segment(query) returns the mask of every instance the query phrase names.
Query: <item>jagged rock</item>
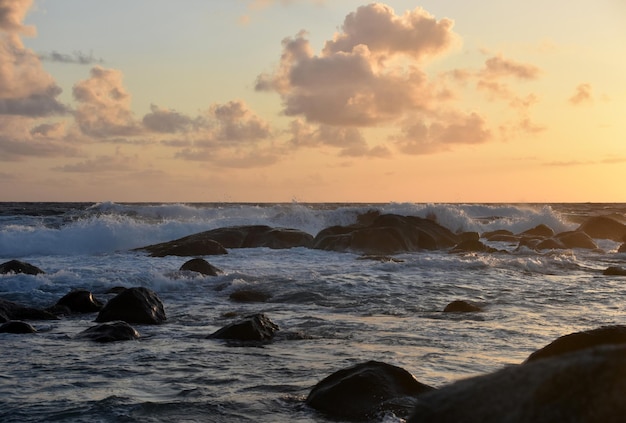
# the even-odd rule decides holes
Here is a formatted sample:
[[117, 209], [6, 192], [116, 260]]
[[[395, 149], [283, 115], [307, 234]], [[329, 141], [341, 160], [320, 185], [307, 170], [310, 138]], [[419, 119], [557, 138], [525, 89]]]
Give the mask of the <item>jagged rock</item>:
[[210, 339], [223, 339], [243, 341], [271, 341], [279, 327], [266, 316], [261, 313], [247, 316], [237, 322], [230, 324], [207, 336]]
[[417, 381], [414, 376], [402, 368], [378, 361], [368, 361], [333, 373], [316, 384], [310, 392], [306, 400], [306, 404], [334, 419], [361, 420], [373, 419], [385, 411], [392, 411], [400, 417], [408, 415], [415, 404], [415, 397], [425, 392], [431, 391], [433, 388]]
[[25, 322], [19, 321], [8, 321], [0, 325], [0, 333], [23, 334], [34, 333], [38, 331], [31, 325]]
[[596, 216], [587, 218], [576, 230], [584, 232], [594, 239], [610, 239], [618, 242], [625, 241], [624, 236], [626, 236], [626, 225], [618, 221], [607, 216]]
[[212, 265], [204, 259], [200, 258], [195, 258], [186, 262], [180, 267], [179, 271], [190, 271], [200, 273], [204, 275], [211, 276], [216, 276], [222, 272], [222, 270]]
[[104, 322], [120, 320], [130, 323], [141, 324], [160, 324], [166, 321], [166, 317], [163, 305], [156, 293], [144, 287], [136, 287], [126, 289], [110, 300], [106, 304], [99, 313], [95, 322]]
[[484, 309], [480, 306], [471, 302], [463, 300], [455, 300], [450, 303], [445, 307], [443, 311], [447, 313], [450, 312], [480, 312]]
[[90, 313], [100, 311], [103, 306], [102, 302], [95, 298], [91, 292], [83, 289], [78, 289], [67, 294], [56, 303], [56, 306], [67, 307], [72, 313]]
[[526, 364], [507, 367], [491, 374], [465, 379], [419, 396], [417, 405], [408, 423], [443, 423], [476, 422], [486, 423], [519, 422], [547, 423], [564, 422], [590, 423], [623, 421], [626, 414], [626, 402], [623, 397], [626, 390], [626, 348], [622, 346], [606, 346], [586, 349], [556, 357], [539, 360]]
[[582, 349], [608, 344], [621, 344], [626, 343], [626, 326], [620, 325], [606, 326], [586, 331], [577, 332], [562, 336], [558, 338], [546, 346], [534, 352], [526, 359], [525, 363], [568, 353]]
[[20, 273], [32, 275], [44, 274], [45, 272], [41, 269], [29, 263], [16, 260], [10, 260], [10, 261], [0, 264], [0, 274], [4, 274], [13, 273], [17, 274]]
[[110, 342], [130, 340], [138, 339], [140, 336], [139, 332], [126, 322], [122, 321], [113, 321], [100, 324], [89, 328], [77, 335], [77, 338], [82, 339], [88, 339], [97, 342], [105, 343]]

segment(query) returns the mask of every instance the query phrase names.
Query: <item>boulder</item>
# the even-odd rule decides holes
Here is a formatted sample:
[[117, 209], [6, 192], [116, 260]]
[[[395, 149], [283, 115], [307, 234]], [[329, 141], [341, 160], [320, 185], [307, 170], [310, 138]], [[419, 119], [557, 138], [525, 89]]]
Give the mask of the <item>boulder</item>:
[[594, 239], [610, 239], [619, 242], [624, 241], [624, 236], [626, 236], [626, 225], [618, 221], [607, 216], [596, 216], [587, 218], [576, 230], [584, 232]]
[[152, 257], [178, 256], [194, 256], [217, 255], [228, 254], [223, 245], [206, 236], [204, 232], [171, 241], [152, 245], [135, 249], [138, 251], [148, 251]]
[[21, 321], [8, 321], [0, 325], [0, 333], [23, 334], [34, 333], [38, 331], [31, 325], [25, 322]]
[[77, 335], [77, 338], [82, 339], [88, 339], [97, 342], [103, 343], [138, 339], [140, 336], [139, 332], [126, 322], [122, 321], [113, 321], [100, 324], [89, 328]]
[[615, 325], [611, 326], [606, 326], [586, 331], [577, 332], [562, 336], [558, 338], [546, 346], [534, 352], [526, 359], [525, 363], [537, 360], [564, 354], [583, 349], [608, 344], [622, 344], [626, 343], [626, 326], [622, 325]]
[[250, 315], [245, 317], [241, 320], [234, 323], [230, 324], [207, 336], [208, 339], [223, 339], [243, 341], [271, 341], [276, 333], [280, 328], [263, 314], [258, 314]]
[[432, 220], [413, 216], [403, 216], [392, 214], [384, 214], [377, 217], [368, 225], [333, 226], [320, 231], [315, 238], [313, 248], [334, 251], [351, 251], [365, 254], [384, 255], [415, 251], [426, 249], [431, 250], [450, 248], [459, 242], [460, 237]]
[[264, 291], [257, 290], [251, 289], [241, 289], [231, 293], [229, 297], [232, 301], [239, 302], [264, 302], [270, 299], [272, 296], [271, 294]]
[[479, 312], [483, 311], [483, 308], [476, 304], [468, 301], [462, 300], [455, 300], [450, 303], [444, 308], [443, 312], [449, 313], [452, 312], [456, 313], [461, 312]]
[[0, 274], [16, 273], [14, 274], [22, 273], [32, 275], [44, 274], [45, 272], [39, 268], [29, 263], [16, 260], [10, 260], [10, 261], [0, 264]]
[[620, 276], [626, 276], [626, 268], [621, 267], [617, 266], [611, 266], [609, 267], [603, 271], [603, 275]]
[[6, 300], [0, 299], [0, 322], [6, 322], [12, 320], [58, 320], [57, 316], [47, 311], [39, 309], [28, 307]]
[[212, 265], [204, 259], [200, 258], [195, 258], [186, 262], [180, 267], [179, 271], [187, 271], [196, 272], [204, 275], [211, 276], [216, 276], [222, 272], [222, 270]]
[[580, 231], [567, 231], [555, 235], [555, 238], [559, 241], [568, 249], [580, 248], [581, 249], [596, 249], [599, 247], [597, 245], [589, 235], [584, 232]]
[[441, 423], [474, 422], [488, 423], [519, 422], [547, 423], [564, 422], [590, 423], [623, 421], [626, 414], [626, 402], [623, 397], [626, 390], [626, 346], [606, 346], [582, 350], [569, 354], [505, 368], [490, 374], [462, 380], [419, 396], [413, 415], [408, 419], [408, 423]]
[[620, 253], [626, 253], [626, 243], [624, 243], [619, 247], [617, 252]]
[[95, 298], [91, 292], [83, 289], [78, 289], [67, 294], [56, 303], [55, 307], [67, 307], [71, 313], [88, 313], [97, 312], [101, 310], [103, 306], [102, 302]]
[[499, 230], [490, 231], [482, 233], [481, 237], [486, 239], [489, 241], [500, 241], [499, 237], [507, 237], [504, 239], [512, 239], [519, 240], [519, 236], [512, 234], [514, 233], [508, 230], [501, 229]]
[[384, 411], [392, 411], [399, 417], [407, 417], [415, 403], [414, 397], [434, 389], [417, 381], [413, 375], [402, 368], [378, 361], [368, 361], [333, 373], [316, 384], [310, 392], [306, 400], [307, 405], [334, 419], [351, 420], [370, 420], [380, 416]]
[[479, 240], [468, 239], [470, 240], [463, 240], [454, 246], [449, 252], [454, 253], [474, 252], [491, 253], [498, 252], [498, 250], [492, 247], [487, 246]]
[[101, 310], [96, 318], [96, 322], [104, 322], [120, 320], [130, 323], [141, 324], [160, 324], [166, 321], [166, 317], [163, 305], [156, 293], [144, 287], [135, 287], [126, 289], [107, 302]]
[[538, 237], [552, 237], [555, 233], [553, 229], [544, 224], [541, 224], [523, 232], [519, 235], [523, 236]]

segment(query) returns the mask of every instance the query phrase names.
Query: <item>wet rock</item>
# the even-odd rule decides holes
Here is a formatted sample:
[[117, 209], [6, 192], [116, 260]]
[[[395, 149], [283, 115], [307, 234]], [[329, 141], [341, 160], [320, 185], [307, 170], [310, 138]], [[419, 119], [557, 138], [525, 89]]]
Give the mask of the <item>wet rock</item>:
[[551, 237], [555, 235], [555, 233], [553, 229], [544, 224], [540, 224], [535, 227], [525, 231], [520, 234], [521, 236], [542, 237]]
[[5, 322], [13, 320], [58, 320], [57, 316], [45, 310], [25, 306], [6, 300], [0, 299], [0, 322]]
[[272, 340], [279, 327], [266, 316], [263, 313], [245, 316], [243, 319], [234, 323], [230, 324], [207, 336], [208, 339], [222, 339], [244, 341], [268, 341]]
[[187, 271], [196, 272], [204, 275], [211, 276], [216, 276], [222, 273], [222, 270], [212, 265], [204, 259], [200, 258], [195, 258], [186, 262], [180, 267], [179, 271]]
[[581, 249], [596, 249], [599, 247], [597, 245], [589, 235], [584, 232], [580, 231], [567, 231], [555, 235], [555, 238], [559, 241], [568, 249], [580, 248]]
[[264, 302], [270, 299], [272, 295], [266, 292], [257, 290], [249, 289], [242, 289], [234, 292], [230, 294], [229, 298], [233, 301], [238, 302]]
[[626, 253], [626, 243], [623, 243], [619, 248], [617, 252], [620, 253]]
[[104, 304], [97, 299], [96, 299], [90, 291], [81, 289], [77, 289], [67, 294], [56, 303], [57, 308], [58, 306], [65, 307], [73, 313], [88, 313], [97, 312], [101, 310]]
[[444, 308], [443, 312], [449, 313], [454, 312], [452, 313], [467, 312], [479, 312], [484, 311], [482, 307], [474, 303], [468, 301], [462, 300], [455, 300], [450, 303]]
[[458, 234], [457, 234], [461, 242], [466, 241], [477, 241], [481, 238], [478, 232], [462, 232]]
[[77, 338], [82, 339], [88, 339], [97, 342], [106, 343], [111, 342], [140, 339], [140, 335], [139, 332], [126, 322], [122, 321], [113, 321], [100, 324], [89, 328], [77, 335]]
[[624, 236], [626, 236], [626, 225], [616, 220], [606, 216], [595, 216], [586, 219], [579, 227], [577, 230], [584, 232], [594, 239], [610, 239], [619, 242], [624, 241]]
[[489, 231], [482, 234], [481, 237], [486, 239], [489, 241], [502, 241], [503, 239], [507, 240], [514, 239], [516, 243], [519, 239], [519, 236], [515, 235], [511, 231], [502, 229], [501, 230]]
[[617, 266], [611, 266], [609, 267], [603, 271], [603, 275], [620, 276], [626, 276], [626, 268], [621, 267]]
[[106, 294], [118, 294], [126, 290], [128, 288], [120, 286], [116, 286], [111, 288], [106, 291]]
[[470, 239], [468, 240], [464, 240], [455, 245], [450, 251], [450, 253], [478, 252], [487, 253], [491, 253], [498, 252], [498, 250], [492, 247], [487, 246], [479, 240]]
[[621, 422], [626, 414], [626, 402], [623, 394], [626, 390], [626, 348], [622, 346], [606, 346], [582, 350], [562, 356], [535, 361], [527, 364], [511, 366], [490, 374], [462, 380], [435, 391], [425, 393], [419, 396], [417, 405], [408, 423], [442, 423], [475, 422], [487, 423], [520, 422], [546, 423], [563, 422], [593, 423], [600, 422]]
[[13, 273], [17, 274], [20, 273], [32, 275], [44, 274], [45, 272], [39, 268], [29, 263], [16, 260], [10, 260], [10, 261], [0, 264], [0, 274], [4, 274]]
[[399, 367], [376, 361], [368, 361], [336, 372], [317, 383], [310, 392], [306, 400], [306, 404], [334, 419], [359, 420], [366, 420], [375, 418], [385, 411], [393, 411], [398, 417], [407, 417], [415, 403], [414, 397], [434, 389], [419, 382], [407, 371]]
[[374, 219], [372, 223], [366, 226], [357, 224], [348, 226], [333, 226], [320, 231], [315, 238], [313, 248], [332, 251], [351, 251], [374, 255], [384, 255], [423, 250], [423, 249], [434, 250], [452, 247], [459, 242], [459, 236], [430, 219], [425, 219], [414, 216], [403, 216], [392, 214], [383, 214]]
[[107, 302], [96, 318], [96, 322], [104, 322], [120, 320], [133, 324], [160, 324], [166, 321], [166, 317], [163, 305], [156, 293], [144, 287], [135, 287], [126, 289]]
[[168, 242], [156, 244], [136, 249], [138, 251], [148, 251], [152, 257], [179, 256], [194, 256], [217, 255], [228, 254], [223, 245], [207, 236], [206, 233], [199, 233]]
[[626, 326], [620, 325], [606, 326], [586, 331], [577, 332], [562, 336], [558, 338], [546, 346], [534, 352], [526, 359], [525, 363], [537, 360], [564, 354], [583, 349], [608, 344], [622, 344], [626, 343]]
[[0, 333], [23, 334], [34, 333], [38, 331], [31, 325], [25, 322], [21, 321], [8, 321], [0, 325]]

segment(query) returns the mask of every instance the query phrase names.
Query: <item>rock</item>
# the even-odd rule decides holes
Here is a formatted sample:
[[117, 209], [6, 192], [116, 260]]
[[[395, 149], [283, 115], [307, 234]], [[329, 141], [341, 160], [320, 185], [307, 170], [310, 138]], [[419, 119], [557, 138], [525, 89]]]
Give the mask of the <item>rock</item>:
[[23, 334], [34, 333], [38, 331], [31, 325], [25, 322], [19, 321], [8, 321], [0, 325], [0, 333]]
[[596, 216], [587, 218], [576, 230], [584, 232], [594, 239], [610, 239], [619, 242], [624, 241], [624, 236], [626, 236], [626, 225], [618, 221], [606, 216]]
[[444, 308], [443, 312], [449, 313], [450, 312], [479, 312], [483, 311], [483, 308], [476, 304], [463, 300], [455, 300], [450, 303]]
[[306, 404], [315, 409], [334, 419], [361, 420], [374, 419], [380, 413], [387, 411], [393, 411], [399, 417], [406, 417], [415, 403], [413, 398], [434, 388], [419, 382], [407, 371], [399, 367], [376, 361], [368, 361], [336, 372], [317, 383], [310, 392], [306, 400]]
[[88, 339], [97, 342], [105, 343], [118, 341], [133, 340], [141, 338], [139, 332], [126, 322], [122, 321], [113, 321], [100, 324], [89, 328], [77, 335], [77, 338], [82, 339]]
[[584, 232], [580, 231], [567, 231], [555, 235], [555, 238], [559, 241], [568, 249], [580, 248], [581, 249], [596, 249], [599, 247], [597, 245], [589, 235]]
[[415, 251], [426, 249], [433, 250], [453, 247], [459, 240], [459, 236], [444, 227], [429, 219], [425, 219], [413, 216], [403, 216], [392, 214], [386, 214], [376, 217], [370, 225], [333, 226], [320, 231], [315, 238], [313, 248], [332, 251], [350, 251], [375, 255], [384, 255]]
[[590, 423], [623, 421], [626, 414], [626, 402], [623, 397], [626, 390], [626, 347], [608, 346], [582, 350], [558, 357], [535, 361], [531, 363], [508, 367], [490, 374], [462, 380], [435, 391], [425, 393], [419, 396], [413, 415], [408, 419], [408, 423], [441, 423], [474, 422], [488, 423], [519, 422], [547, 423], [564, 422]]
[[96, 299], [91, 292], [82, 289], [78, 289], [67, 294], [56, 303], [56, 306], [63, 306], [68, 308], [72, 313], [88, 313], [97, 312], [101, 310], [103, 306], [102, 302]]
[[250, 289], [242, 289], [234, 292], [230, 294], [229, 298], [236, 302], [264, 302], [270, 299], [273, 296], [267, 292]]
[[617, 252], [620, 253], [626, 253], [626, 243], [623, 243], [619, 248]]
[[180, 267], [179, 271], [190, 271], [200, 273], [204, 275], [211, 276], [216, 276], [222, 272], [222, 270], [212, 265], [204, 259], [200, 258], [195, 258], [186, 262]]
[[305, 232], [296, 229], [286, 228], [274, 228], [264, 225], [245, 225], [220, 228], [205, 232], [206, 236], [211, 238], [228, 248], [256, 248], [263, 247], [275, 249], [285, 249], [297, 247], [310, 247], [313, 241], [313, 236]]
[[96, 318], [96, 322], [104, 322], [120, 320], [130, 323], [141, 324], [160, 324], [166, 321], [166, 317], [163, 305], [156, 293], [144, 287], [136, 287], [126, 289], [107, 302]]
[[206, 236], [204, 232], [198, 234], [192, 235], [168, 242], [156, 244], [136, 249], [136, 250], [149, 252], [152, 257], [164, 257], [169, 255], [176, 256], [193, 256], [218, 255], [227, 254], [226, 249], [221, 244]]
[[540, 224], [535, 227], [525, 231], [518, 235], [524, 236], [539, 237], [551, 237], [555, 235], [555, 232], [551, 228], [544, 224]]
[[405, 261], [391, 256], [379, 255], [363, 255], [358, 257], [357, 256], [357, 260], [366, 260], [377, 261], [383, 263], [402, 263]]
[[457, 234], [461, 242], [464, 241], [477, 241], [481, 238], [478, 232], [462, 232], [458, 234]]
[[209, 339], [223, 339], [245, 341], [271, 341], [279, 327], [262, 313], [247, 316], [237, 322], [228, 325], [220, 329], [207, 337]]
[[611, 266], [609, 267], [603, 271], [603, 275], [624, 276], [626, 276], [626, 268], [621, 267], [617, 266]]
[[541, 240], [535, 244], [533, 248], [537, 250], [555, 250], [566, 249], [565, 245], [561, 242], [558, 240], [554, 238], [547, 238], [549, 239]]
[[568, 353], [582, 349], [594, 347], [599, 345], [610, 344], [619, 344], [626, 343], [626, 326], [620, 325], [606, 326], [587, 331], [577, 332], [562, 336], [558, 338], [546, 346], [534, 352], [526, 359], [525, 363], [540, 359], [551, 357]]
[[128, 288], [120, 286], [116, 286], [111, 288], [106, 291], [106, 294], [118, 294], [126, 290]]
[[479, 240], [469, 239], [471, 240], [464, 240], [455, 245], [450, 251], [450, 253], [478, 252], [491, 253], [498, 252], [498, 250], [492, 247], [487, 246]]
[[519, 236], [512, 234], [514, 233], [508, 230], [501, 229], [499, 230], [484, 232], [481, 236], [481, 237], [486, 239], [489, 241], [499, 241], [498, 237], [506, 237], [506, 239], [511, 239], [508, 237], [513, 237], [516, 241], [519, 240]]
[[10, 260], [10, 261], [0, 264], [0, 274], [4, 274], [13, 273], [17, 274], [20, 273], [32, 275], [44, 274], [45, 272], [39, 268], [31, 264], [17, 260]]
[[57, 316], [47, 311], [39, 309], [28, 307], [15, 303], [6, 300], [0, 299], [0, 322], [6, 322], [12, 320], [58, 320]]

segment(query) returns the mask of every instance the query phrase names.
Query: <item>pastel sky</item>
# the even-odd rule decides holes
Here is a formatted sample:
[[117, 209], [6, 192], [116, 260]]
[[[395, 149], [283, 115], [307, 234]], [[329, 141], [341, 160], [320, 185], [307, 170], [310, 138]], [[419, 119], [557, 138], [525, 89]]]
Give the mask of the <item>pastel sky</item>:
[[626, 202], [626, 3], [622, 0], [442, 0], [367, 2], [347, 0], [0, 0], [0, 201], [351, 202]]

